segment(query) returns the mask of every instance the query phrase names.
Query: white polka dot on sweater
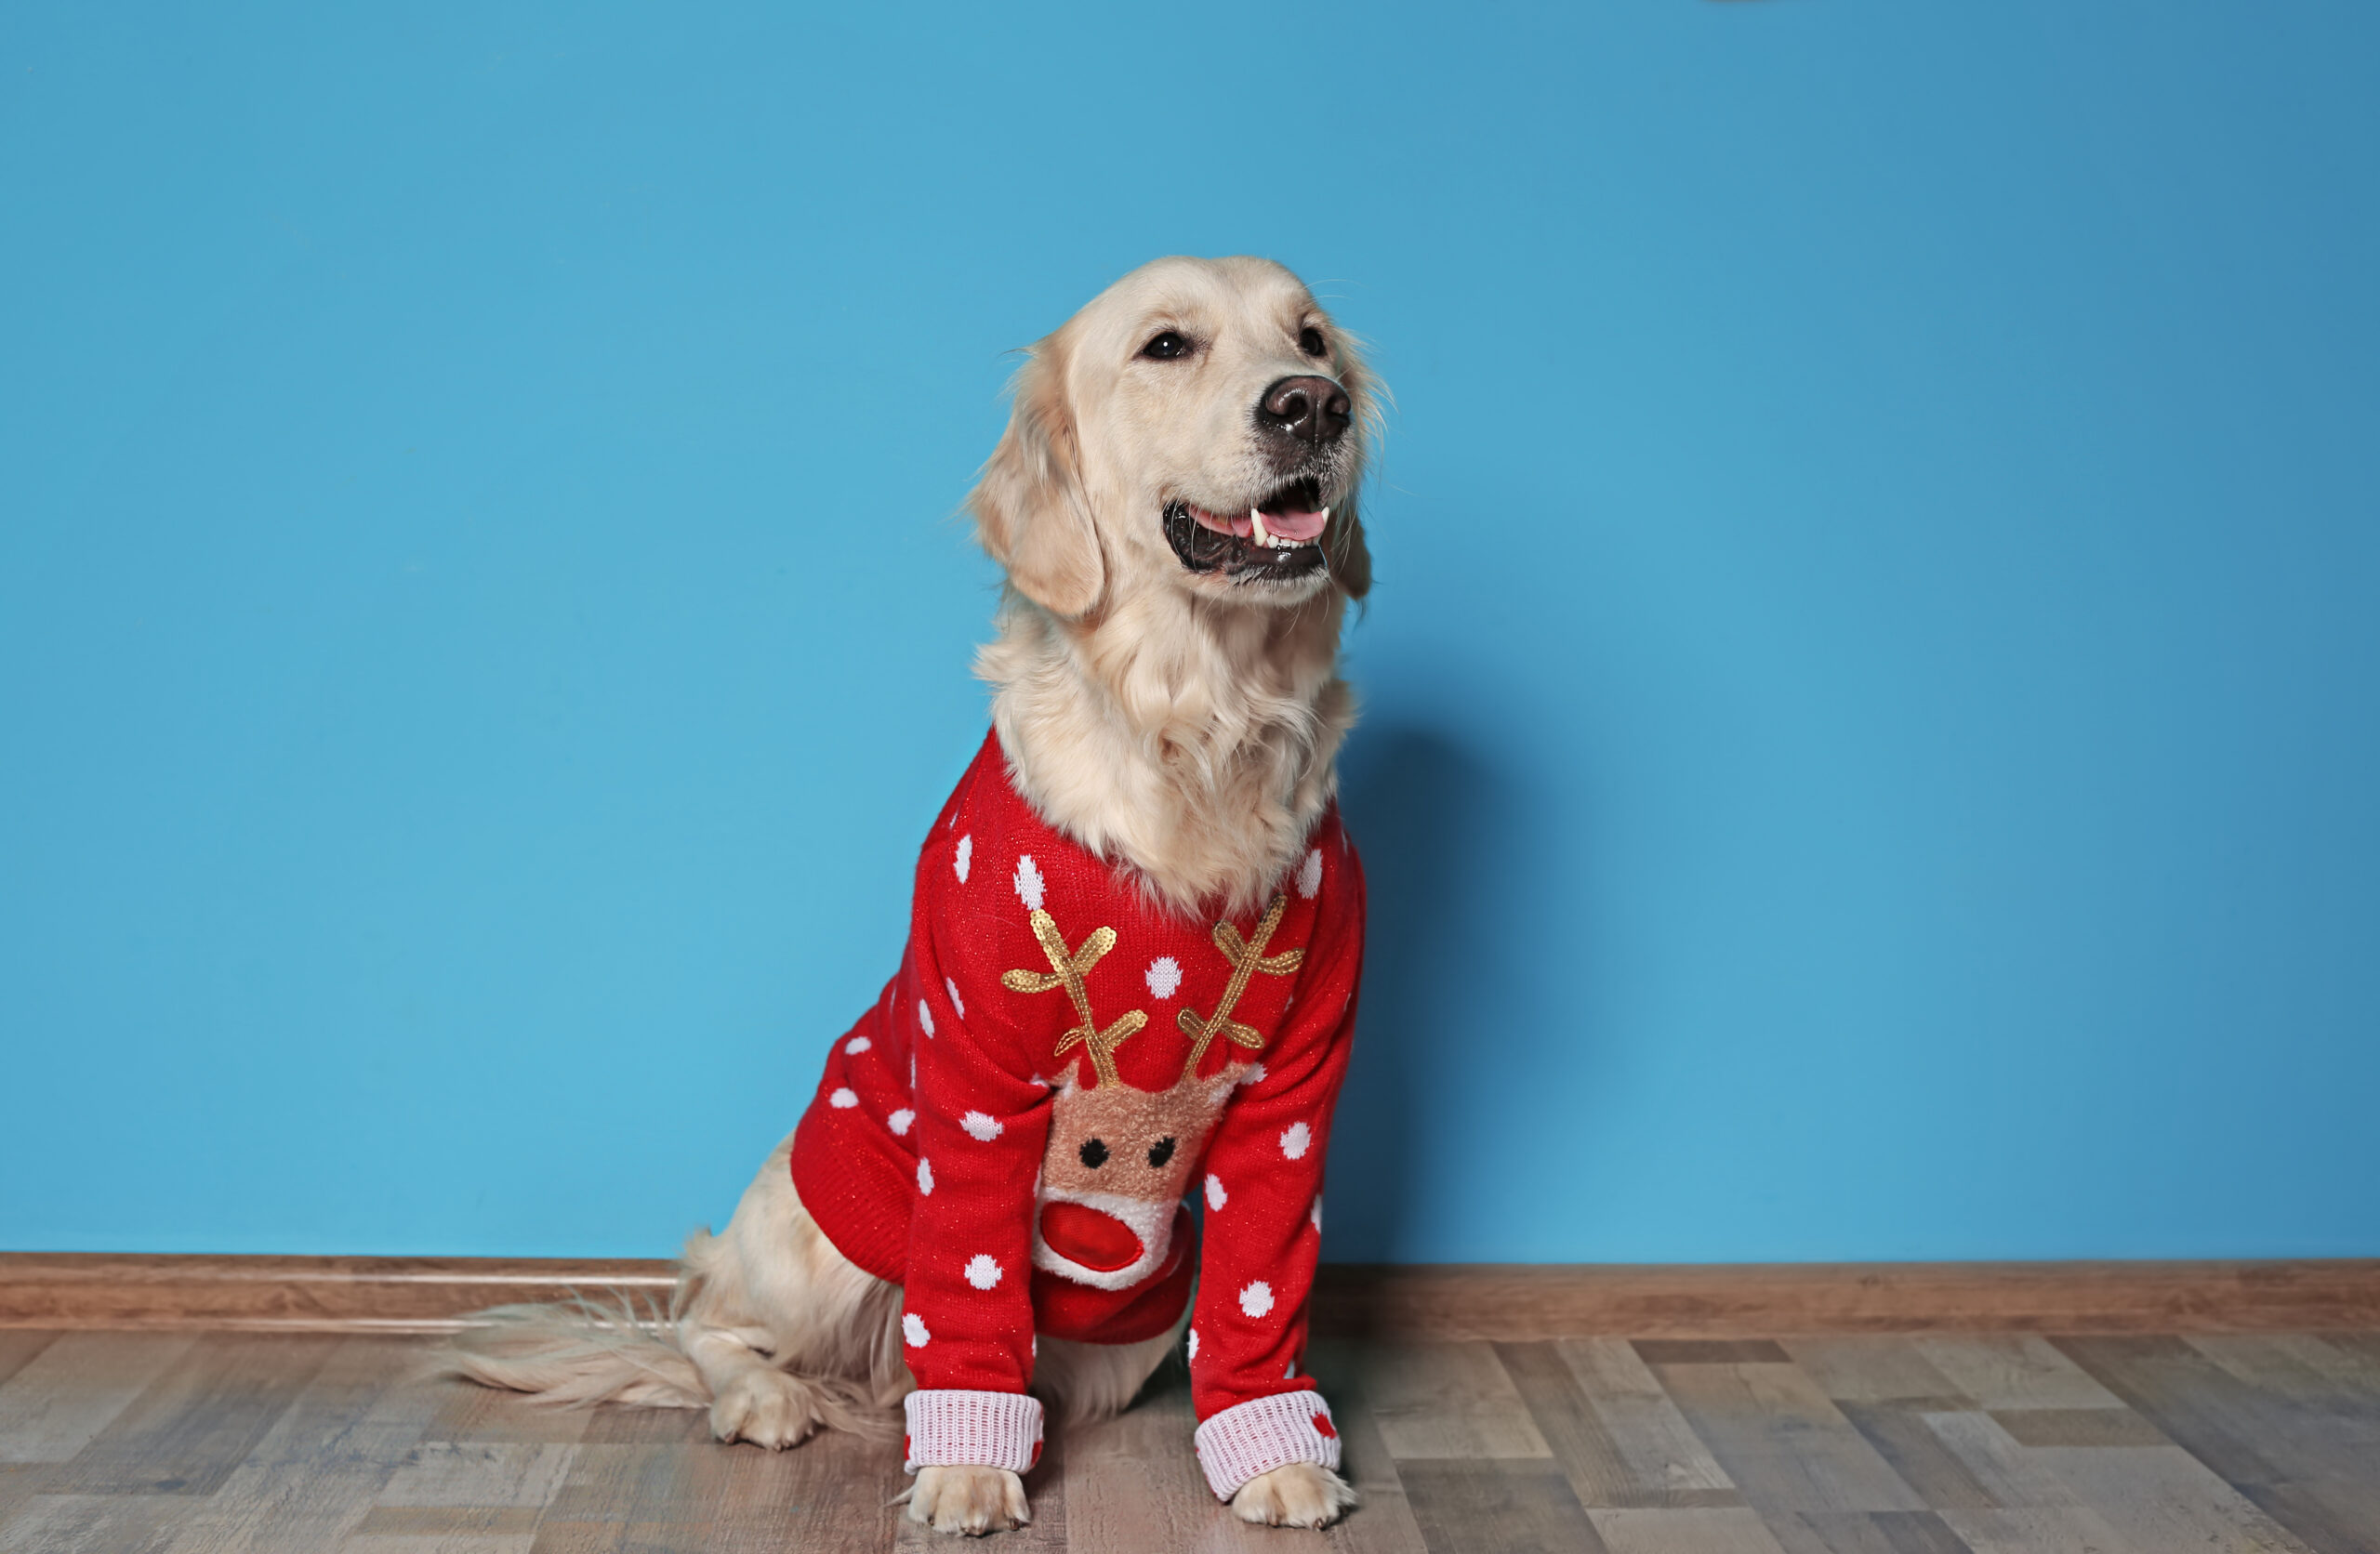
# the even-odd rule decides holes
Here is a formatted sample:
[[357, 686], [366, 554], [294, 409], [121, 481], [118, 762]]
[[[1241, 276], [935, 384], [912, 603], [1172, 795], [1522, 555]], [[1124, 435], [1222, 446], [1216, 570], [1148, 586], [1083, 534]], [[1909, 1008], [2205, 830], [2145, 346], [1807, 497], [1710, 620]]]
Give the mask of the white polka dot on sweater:
[[1306, 1124], [1301, 1121], [1293, 1124], [1281, 1134], [1280, 1146], [1285, 1156], [1291, 1160], [1301, 1159], [1311, 1145], [1311, 1133]]
[[1194, 1327], [1188, 1330], [1187, 1348], [1187, 1357], [1193, 1360], [1197, 1358], [1199, 1347], [1199, 1339], [1197, 1332]]
[[1294, 1379], [1297, 1373], [1296, 1362], [1292, 1360], [1287, 1365], [1284, 1375], [1284, 1379]]
[[834, 1090], [828, 1098], [830, 1105], [837, 1109], [850, 1109], [858, 1105], [859, 1098], [853, 1090], [846, 1086]]
[[920, 1156], [918, 1162], [917, 1176], [919, 1190], [921, 1195], [931, 1195], [934, 1187], [934, 1180], [930, 1163], [926, 1158]]
[[1266, 1069], [1261, 1061], [1248, 1064], [1236, 1082], [1243, 1086], [1253, 1086], [1261, 1082], [1266, 1075]]
[[998, 1284], [1002, 1277], [1003, 1270], [998, 1261], [986, 1254], [977, 1254], [966, 1264], [965, 1276], [970, 1284], [979, 1290], [989, 1290]]
[[1321, 1194], [1317, 1193], [1313, 1200], [1309, 1211], [1309, 1220], [1317, 1233], [1321, 1231], [1323, 1221], [1323, 1199]]
[[921, 1317], [912, 1312], [904, 1314], [902, 1325], [906, 1342], [909, 1347], [925, 1347], [931, 1342], [931, 1335]]
[[957, 878], [962, 884], [966, 882], [970, 872], [972, 857], [972, 833], [961, 836], [957, 845], [954, 857], [954, 867]]
[[1295, 884], [1298, 894], [1304, 899], [1313, 899], [1318, 890], [1321, 882], [1323, 861], [1321, 850], [1317, 848], [1310, 850], [1297, 871]]
[[902, 1108], [891, 1113], [887, 1119], [888, 1126], [895, 1136], [905, 1136], [915, 1120], [915, 1113], [911, 1109]]
[[1028, 854], [1020, 856], [1013, 876], [1013, 885], [1019, 898], [1029, 910], [1040, 910], [1044, 900], [1045, 881], [1033, 858]]
[[1182, 981], [1182, 969], [1177, 960], [1170, 956], [1159, 956], [1151, 963], [1144, 977], [1152, 995], [1161, 1000], [1170, 998], [1180, 987]]
[[1268, 1283], [1256, 1280], [1239, 1291], [1238, 1302], [1243, 1312], [1252, 1318], [1263, 1318], [1273, 1309], [1275, 1297]]
[[966, 1012], [963, 1001], [954, 981], [948, 978], [945, 978], [945, 990], [954, 1009], [961, 1019], [965, 1018]]
[[930, 1007], [924, 999], [920, 998], [918, 1002], [917, 1008], [919, 1022], [923, 1034], [930, 1039], [935, 1035], [935, 1029]]
[[1210, 1211], [1221, 1210], [1229, 1199], [1223, 1184], [1216, 1175], [1210, 1173], [1205, 1179], [1205, 1197]]
[[848, 1054], [856, 1055], [869, 1050], [873, 1043], [866, 1036], [855, 1036], [846, 1043], [845, 1050]]
[[998, 1137], [1003, 1130], [1003, 1124], [981, 1111], [971, 1111], [962, 1117], [960, 1125], [968, 1134], [980, 1141], [989, 1141]]

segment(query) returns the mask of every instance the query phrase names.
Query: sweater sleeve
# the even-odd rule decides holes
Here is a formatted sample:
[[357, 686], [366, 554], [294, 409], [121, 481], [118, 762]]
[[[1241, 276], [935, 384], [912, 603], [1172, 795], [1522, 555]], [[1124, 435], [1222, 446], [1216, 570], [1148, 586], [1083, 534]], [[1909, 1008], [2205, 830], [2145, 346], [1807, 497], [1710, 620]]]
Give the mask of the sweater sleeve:
[[1031, 1072], [1029, 1034], [1006, 1016], [1005, 994], [990, 968], [999, 953], [969, 932], [958, 902], [930, 901], [915, 928], [903, 996], [916, 1023], [916, 1181], [904, 1292], [904, 1356], [919, 1388], [908, 1398], [908, 1467], [979, 1464], [1025, 1470], [1038, 1455], [1042, 1421], [1039, 1402], [1025, 1396], [1035, 1359], [1030, 1255], [1035, 1191], [1050, 1123], [1051, 1088]]
[[1330, 1117], [1348, 1059], [1361, 956], [1362, 880], [1351, 849], [1325, 884], [1342, 897], [1326, 912], [1284, 1034], [1265, 1055], [1263, 1075], [1248, 1085], [1225, 1113], [1209, 1154], [1200, 1283], [1188, 1342], [1199, 1459], [1215, 1494], [1225, 1499], [1256, 1474], [1299, 1460], [1338, 1466], [1338, 1440], [1326, 1403], [1302, 1372], [1311, 1289], [1320, 1245], [1323, 1169]]

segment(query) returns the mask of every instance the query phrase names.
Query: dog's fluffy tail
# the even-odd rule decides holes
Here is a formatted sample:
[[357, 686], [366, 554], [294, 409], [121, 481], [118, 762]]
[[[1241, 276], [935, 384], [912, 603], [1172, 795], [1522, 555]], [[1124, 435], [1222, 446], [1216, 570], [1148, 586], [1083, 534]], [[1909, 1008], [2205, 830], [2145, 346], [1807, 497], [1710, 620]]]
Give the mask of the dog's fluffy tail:
[[475, 1313], [471, 1325], [441, 1349], [434, 1359], [437, 1372], [522, 1393], [532, 1403], [557, 1407], [587, 1406], [606, 1402], [647, 1407], [707, 1407], [712, 1400], [698, 1370], [671, 1339], [669, 1313], [641, 1306], [626, 1292], [613, 1291], [602, 1301], [583, 1296], [571, 1303], [508, 1305]]
[[[666, 1312], [615, 1289], [602, 1301], [580, 1296], [569, 1303], [511, 1305], [485, 1310], [433, 1356], [432, 1372], [521, 1393], [530, 1403], [561, 1409], [608, 1403], [655, 1408], [706, 1408], [714, 1399], [699, 1370], [674, 1341], [677, 1318], [702, 1278], [690, 1271]], [[812, 1422], [871, 1439], [893, 1433], [880, 1400], [860, 1380], [781, 1371], [782, 1383]]]

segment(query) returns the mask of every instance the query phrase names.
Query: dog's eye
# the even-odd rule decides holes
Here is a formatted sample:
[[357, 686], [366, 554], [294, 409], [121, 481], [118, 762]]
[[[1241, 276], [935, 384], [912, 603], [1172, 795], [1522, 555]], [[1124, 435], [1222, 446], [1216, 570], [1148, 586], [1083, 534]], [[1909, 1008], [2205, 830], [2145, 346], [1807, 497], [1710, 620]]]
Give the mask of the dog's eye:
[[1309, 356], [1319, 358], [1326, 354], [1327, 347], [1321, 332], [1316, 327], [1309, 325], [1301, 330], [1298, 339], [1300, 349]]
[[1099, 1168], [1107, 1161], [1109, 1154], [1107, 1147], [1101, 1139], [1093, 1138], [1084, 1142], [1079, 1148], [1078, 1156], [1085, 1166], [1093, 1169]]
[[1178, 332], [1168, 330], [1154, 336], [1143, 348], [1140, 353], [1144, 357], [1159, 360], [1173, 360], [1188, 354], [1191, 349], [1190, 342]]
[[1170, 1136], [1159, 1139], [1148, 1152], [1148, 1163], [1153, 1167], [1163, 1167], [1174, 1154], [1176, 1140]]

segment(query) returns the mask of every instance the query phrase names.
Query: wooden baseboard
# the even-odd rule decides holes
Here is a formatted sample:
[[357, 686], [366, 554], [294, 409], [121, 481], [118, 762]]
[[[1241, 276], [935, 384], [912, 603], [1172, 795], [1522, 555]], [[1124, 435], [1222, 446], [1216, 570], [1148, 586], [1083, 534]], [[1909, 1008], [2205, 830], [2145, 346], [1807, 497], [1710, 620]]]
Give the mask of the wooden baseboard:
[[[2259, 1261], [1714, 1265], [1326, 1265], [1317, 1282], [1313, 1322], [1317, 1334], [1408, 1338], [1529, 1340], [1569, 1335], [1725, 1338], [1784, 1334], [1989, 1330], [2071, 1333], [2310, 1331], [2380, 1327], [2380, 1259]], [[641, 1300], [667, 1303], [675, 1266], [666, 1260], [346, 1258], [0, 1253], [0, 1327], [439, 1333], [458, 1328], [467, 1313], [495, 1305], [624, 1291]]]
[[1533, 1340], [1566, 1335], [1606, 1335], [1650, 1338], [1728, 1338], [1796, 1334], [1983, 1330], [2094, 1334], [2339, 1330], [2380, 1326], [2380, 1258], [2255, 1261], [1688, 1265], [1457, 1265], [1324, 1268], [1313, 1319], [1317, 1330], [1434, 1337]]

